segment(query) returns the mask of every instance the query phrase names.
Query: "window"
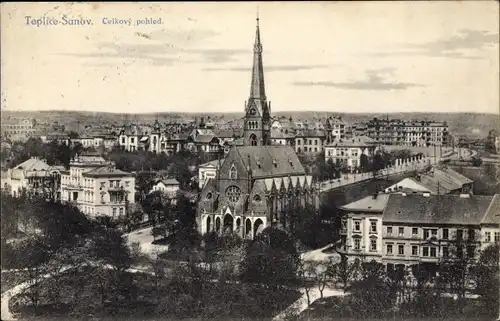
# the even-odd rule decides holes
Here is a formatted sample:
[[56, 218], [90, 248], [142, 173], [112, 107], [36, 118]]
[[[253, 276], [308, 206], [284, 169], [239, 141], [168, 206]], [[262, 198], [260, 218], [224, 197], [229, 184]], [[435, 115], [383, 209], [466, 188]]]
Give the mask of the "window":
[[424, 229], [424, 239], [430, 238], [429, 237], [429, 229]]
[[398, 255], [404, 255], [404, 245], [398, 245]]
[[361, 243], [359, 238], [355, 238], [354, 241], [354, 249], [356, 250], [360, 250], [360, 243]]
[[436, 253], [436, 249], [435, 247], [431, 247], [430, 250], [430, 255], [431, 257], [435, 257], [437, 256]]
[[122, 137], [121, 142], [123, 144], [125, 144], [125, 137]]
[[226, 195], [229, 201], [235, 203], [239, 201], [241, 194], [241, 190], [236, 186], [230, 186], [226, 191]]
[[315, 145], [318, 145], [318, 140], [316, 138], [314, 142], [315, 142]]
[[456, 238], [457, 240], [461, 240], [463, 237], [463, 230], [458, 229], [456, 232]]
[[442, 238], [446, 240], [448, 239], [449, 235], [449, 230], [447, 229], [443, 229], [443, 234]]
[[392, 226], [388, 226], [387, 229], [387, 235], [391, 235], [393, 231], [393, 230]]
[[432, 229], [431, 231], [431, 235], [435, 237], [436, 235], [437, 237], [437, 229]]
[[414, 236], [418, 236], [418, 228], [412, 228], [412, 235]]
[[475, 231], [473, 229], [469, 229], [468, 232], [468, 239], [470, 240], [474, 240], [475, 238]]
[[123, 210], [125, 209], [121, 208], [119, 210], [119, 214], [122, 215], [123, 215]]
[[354, 223], [354, 231], [355, 231], [359, 232], [360, 230], [360, 222], [359, 220], [355, 220]]
[[114, 216], [116, 216], [117, 209], [113, 207], [112, 210], [113, 217]]
[[444, 256], [445, 258], [449, 256], [449, 248], [448, 246], [444, 246], [442, 249], [443, 254], [443, 258]]
[[403, 236], [404, 234], [404, 227], [399, 227], [399, 236]]
[[500, 232], [495, 232], [494, 235], [494, 242], [496, 243], [500, 242]]
[[230, 170], [230, 179], [237, 179], [237, 170], [234, 164], [232, 164]]
[[414, 245], [412, 247], [412, 255], [414, 256], [418, 256], [418, 246]]
[[370, 242], [370, 251], [376, 251], [377, 249], [377, 240], [375, 239], [371, 239]]
[[391, 244], [387, 244], [387, 253], [388, 255], [392, 255], [393, 253], [393, 245]]
[[309, 139], [309, 145], [312, 145], [312, 141], [313, 140]]
[[256, 194], [253, 199], [255, 202], [260, 202], [261, 200], [261, 196], [258, 194]]
[[468, 246], [467, 249], [467, 256], [471, 258], [474, 257], [475, 251], [475, 246]]
[[489, 232], [485, 232], [485, 242], [487, 243], [491, 242], [491, 233]]
[[135, 139], [133, 136], [130, 140], [130, 141], [133, 145], [135, 143]]
[[370, 232], [373, 233], [377, 233], [377, 221], [372, 220], [371, 222], [370, 220]]
[[423, 247], [423, 255], [424, 257], [428, 257], [429, 255], [429, 247]]

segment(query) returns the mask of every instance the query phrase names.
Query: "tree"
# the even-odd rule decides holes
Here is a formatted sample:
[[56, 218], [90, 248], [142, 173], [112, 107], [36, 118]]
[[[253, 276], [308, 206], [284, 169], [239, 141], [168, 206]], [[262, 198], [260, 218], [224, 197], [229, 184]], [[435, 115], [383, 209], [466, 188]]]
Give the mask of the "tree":
[[500, 248], [498, 243], [492, 244], [485, 248], [481, 253], [479, 260], [474, 269], [475, 292], [480, 295], [480, 301], [483, 307], [488, 310], [492, 307], [498, 306], [499, 298], [499, 258]]
[[472, 156], [472, 165], [476, 167], [478, 167], [482, 165], [483, 161], [480, 157], [478, 157], [474, 156], [473, 158]]
[[242, 273], [241, 277], [244, 282], [267, 284], [269, 286], [276, 289], [284, 285], [292, 285], [297, 283], [296, 274], [300, 259], [295, 246], [293, 239], [285, 232], [273, 227], [270, 227], [265, 229], [259, 234], [248, 244], [245, 257], [242, 263]]
[[328, 273], [331, 278], [333, 278], [337, 282], [341, 282], [344, 293], [349, 289], [351, 283], [357, 279], [360, 274], [361, 266], [359, 260], [355, 260], [350, 263], [346, 255], [342, 255], [340, 262], [329, 266]]

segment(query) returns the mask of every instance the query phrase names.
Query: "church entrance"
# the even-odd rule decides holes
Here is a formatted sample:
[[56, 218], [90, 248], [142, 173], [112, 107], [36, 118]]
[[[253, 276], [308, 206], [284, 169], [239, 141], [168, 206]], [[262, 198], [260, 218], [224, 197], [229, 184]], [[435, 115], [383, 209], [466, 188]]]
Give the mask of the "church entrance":
[[232, 216], [233, 215], [227, 214], [224, 216], [223, 227], [223, 233], [225, 234], [229, 234], [233, 232], [234, 228], [234, 220]]
[[260, 233], [264, 228], [264, 226], [263, 222], [259, 217], [254, 223], [254, 237]]

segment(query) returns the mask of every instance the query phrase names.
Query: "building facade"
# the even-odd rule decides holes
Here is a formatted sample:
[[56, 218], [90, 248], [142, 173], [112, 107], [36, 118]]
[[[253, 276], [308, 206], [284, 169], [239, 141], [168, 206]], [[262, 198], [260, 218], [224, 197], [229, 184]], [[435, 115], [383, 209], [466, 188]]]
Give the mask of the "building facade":
[[325, 146], [325, 161], [332, 160], [335, 164], [344, 165], [348, 170], [353, 171], [363, 166], [362, 159], [365, 156], [368, 161], [373, 157], [378, 149], [378, 145], [371, 138], [364, 136], [358, 136], [353, 138], [337, 141]]
[[89, 153], [80, 155], [71, 161], [69, 171], [62, 172], [61, 179], [61, 200], [74, 203], [82, 212], [91, 216], [108, 216], [113, 218], [117, 218], [127, 214], [128, 206], [135, 202], [135, 179], [132, 174], [116, 169], [114, 164], [108, 162], [98, 155]]
[[[493, 243], [500, 242], [500, 200], [499, 195], [491, 196], [472, 196], [468, 194], [456, 195], [432, 195], [428, 193], [422, 194], [379, 194], [367, 197], [341, 207], [345, 214], [342, 224], [342, 249], [350, 258], [359, 258], [363, 261], [375, 260], [386, 264], [403, 265], [408, 266], [423, 262], [433, 264], [437, 264], [442, 260], [459, 251], [473, 259], [478, 257], [480, 250]], [[456, 244], [463, 244], [458, 248]]]

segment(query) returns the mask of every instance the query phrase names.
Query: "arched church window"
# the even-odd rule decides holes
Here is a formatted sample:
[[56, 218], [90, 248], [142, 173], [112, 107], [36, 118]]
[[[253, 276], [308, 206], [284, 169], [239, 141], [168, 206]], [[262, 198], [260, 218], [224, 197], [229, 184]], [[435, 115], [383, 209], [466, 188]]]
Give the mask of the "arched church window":
[[253, 146], [257, 146], [257, 137], [253, 134], [251, 135], [250, 136], [250, 145]]
[[232, 164], [230, 170], [230, 174], [229, 172], [230, 179], [237, 179], [237, 170], [234, 164]]
[[253, 199], [255, 202], [260, 202], [261, 200], [261, 196], [258, 194], [256, 194]]
[[213, 199], [212, 198], [212, 193], [210, 192], [206, 195], [206, 199], [209, 200]]

